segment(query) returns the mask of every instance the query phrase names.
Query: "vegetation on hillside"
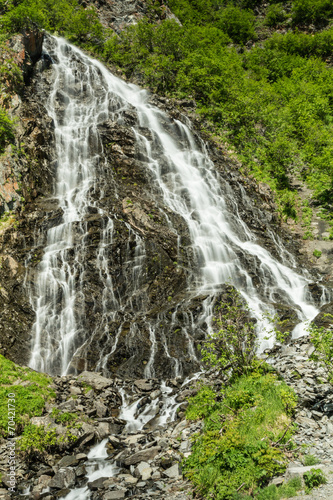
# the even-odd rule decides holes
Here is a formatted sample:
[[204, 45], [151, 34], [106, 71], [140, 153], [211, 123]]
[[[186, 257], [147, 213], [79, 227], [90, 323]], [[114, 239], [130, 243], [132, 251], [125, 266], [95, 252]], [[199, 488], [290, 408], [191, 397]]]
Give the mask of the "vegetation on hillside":
[[[28, 368], [21, 367], [0, 355], [0, 435], [4, 436], [8, 436], [8, 420], [9, 412], [14, 407], [15, 434], [20, 434], [25, 426], [29, 423], [31, 417], [42, 415], [46, 401], [54, 396], [54, 392], [50, 387], [51, 381], [50, 377], [36, 372]], [[10, 398], [10, 406], [7, 405]]]
[[330, 217], [330, 200], [333, 193], [333, 137], [332, 130], [333, 108], [333, 74], [329, 59], [333, 48], [332, 2], [324, 0], [298, 0], [265, 4], [259, 0], [209, 0], [170, 0], [169, 5], [182, 22], [182, 27], [173, 19], [154, 24], [146, 19], [122, 32], [120, 37], [114, 35], [105, 44], [104, 55], [107, 60], [120, 66], [128, 76], [139, 76], [153, 91], [180, 98], [192, 97], [197, 101], [199, 113], [207, 120], [212, 130], [235, 148], [244, 166], [260, 180], [268, 182], [276, 194], [282, 215], [295, 217], [297, 196], [290, 183], [291, 175], [304, 181], [314, 190], [315, 200], [327, 210], [326, 217]]
[[[314, 190], [315, 202], [323, 206], [323, 216], [329, 220], [333, 217], [330, 200], [333, 193], [333, 108], [333, 72], [330, 64], [333, 45], [333, 3], [329, 0], [315, 0], [271, 1], [266, 3], [261, 0], [169, 0], [168, 5], [181, 21], [181, 26], [174, 20], [153, 21], [163, 12], [162, 2], [147, 0], [147, 17], [125, 30], [118, 36], [103, 28], [93, 7], [84, 8], [78, 0], [60, 0], [56, 2], [48, 0], [0, 0], [0, 35], [2, 39], [32, 24], [65, 36], [70, 40], [96, 52], [107, 61], [118, 65], [128, 77], [137, 76], [155, 92], [179, 98], [194, 98], [198, 105], [197, 109], [207, 123], [207, 128], [235, 149], [245, 168], [261, 180], [269, 183], [275, 192], [282, 216], [296, 217], [297, 192], [293, 190], [290, 180], [294, 176], [303, 180]], [[0, 137], [0, 149], [12, 140], [13, 125], [2, 110]]]
[[206, 386], [202, 387], [198, 394], [191, 399], [186, 415], [188, 419], [204, 419], [204, 430], [195, 438], [191, 456], [186, 459], [184, 467], [185, 473], [196, 486], [204, 498], [212, 498], [222, 500], [245, 498], [253, 494], [257, 498], [280, 498], [294, 495], [301, 485], [296, 483], [283, 488], [278, 496], [266, 495], [260, 489], [266, 486], [269, 479], [284, 472], [293, 446], [292, 438], [293, 429], [291, 416], [297, 402], [292, 390], [265, 367], [261, 367], [250, 374], [238, 378], [228, 387], [218, 391]]

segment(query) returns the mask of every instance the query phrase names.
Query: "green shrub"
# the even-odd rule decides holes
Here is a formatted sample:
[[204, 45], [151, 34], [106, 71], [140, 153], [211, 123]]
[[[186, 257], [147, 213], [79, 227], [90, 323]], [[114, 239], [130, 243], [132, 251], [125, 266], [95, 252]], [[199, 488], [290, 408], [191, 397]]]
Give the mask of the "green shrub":
[[303, 465], [306, 466], [310, 466], [315, 465], [319, 463], [320, 463], [319, 459], [315, 456], [311, 454], [310, 454], [303, 456]]
[[202, 344], [201, 349], [202, 360], [209, 366], [217, 367], [221, 370], [232, 369], [233, 373], [237, 375], [241, 375], [252, 371], [256, 348], [256, 335], [254, 322], [250, 319], [248, 306], [244, 302], [240, 294], [231, 285], [228, 289], [228, 299], [217, 308], [217, 315], [216, 324], [219, 330], [211, 334]]
[[279, 4], [273, 4], [268, 6], [266, 13], [265, 19], [265, 23], [267, 26], [274, 27], [281, 25], [286, 20], [287, 16], [282, 3], [277, 3]]
[[229, 36], [235, 43], [244, 44], [249, 40], [253, 40], [256, 36], [254, 27], [255, 19], [253, 12], [241, 9], [230, 5], [221, 10], [216, 25], [219, 28]]
[[93, 6], [85, 9], [80, 5], [77, 0], [59, 0], [55, 2], [52, 0], [24, 0], [10, 7], [0, 21], [0, 28], [4, 31], [11, 33], [19, 32], [23, 28], [36, 24], [40, 27], [52, 32], [56, 31], [67, 36], [70, 40], [97, 46], [102, 42], [104, 35], [104, 31]]
[[321, 485], [327, 483], [327, 480], [323, 473], [321, 469], [312, 469], [308, 472], [305, 472], [303, 475], [304, 481], [308, 491], [312, 490], [312, 489]]
[[5, 110], [0, 107], [0, 155], [4, 150], [5, 146], [9, 143], [14, 141], [14, 124], [13, 120], [11, 120]]
[[325, 324], [330, 323], [329, 328], [321, 327], [311, 324], [309, 327], [310, 338], [311, 342], [315, 348], [315, 350], [311, 357], [313, 359], [320, 362], [325, 369], [331, 382], [333, 379], [333, 328], [332, 330], [333, 322], [333, 316], [330, 314], [325, 314], [324, 319], [326, 318]]
[[310, 23], [320, 24], [322, 23], [327, 24], [328, 20], [326, 19], [333, 16], [333, 5], [331, 0], [293, 0], [293, 19], [294, 23], [303, 25]]
[[242, 492], [247, 492], [265, 484], [267, 480], [273, 476], [284, 472], [287, 461], [284, 453], [291, 445], [292, 430], [290, 416], [296, 406], [296, 399], [292, 390], [282, 382], [278, 381], [273, 373], [263, 375], [256, 371], [250, 375], [241, 377], [221, 393], [215, 392], [210, 388], [202, 387], [196, 396], [190, 399], [186, 417], [192, 419], [205, 418], [203, 432], [195, 437], [191, 456], [185, 460], [184, 467], [185, 474], [195, 485], [204, 498], [229, 499], [236, 498], [236, 490], [242, 485]]

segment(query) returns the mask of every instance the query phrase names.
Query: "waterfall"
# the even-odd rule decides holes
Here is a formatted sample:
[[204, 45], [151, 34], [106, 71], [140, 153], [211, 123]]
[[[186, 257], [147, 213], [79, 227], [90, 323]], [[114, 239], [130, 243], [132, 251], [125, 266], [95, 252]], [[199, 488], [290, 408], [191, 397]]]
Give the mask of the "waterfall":
[[[85, 353], [97, 338], [107, 336], [110, 323], [117, 323], [117, 335], [103, 343], [97, 368], [105, 370], [108, 362], [117, 353], [118, 343], [124, 329], [133, 337], [140, 333], [139, 322], [127, 323], [135, 313], [147, 327], [150, 355], [142, 371], [147, 377], [154, 376], [157, 351], [162, 351], [174, 374], [181, 375], [181, 365], [169, 348], [167, 332], [174, 327], [180, 303], [169, 317], [159, 313], [152, 320], [143, 307], [145, 292], [143, 284], [145, 269], [147, 240], [136, 228], [120, 220], [99, 204], [104, 194], [96, 185], [98, 177], [105, 174], [105, 163], [99, 126], [108, 120], [122, 125], [127, 111], [135, 111], [136, 121], [132, 127], [137, 149], [145, 161], [151, 192], [159, 203], [161, 213], [171, 212], [182, 218], [188, 229], [194, 255], [192, 268], [187, 277], [189, 294], [193, 297], [203, 296], [200, 319], [191, 318], [189, 313], [183, 313], [184, 320], [179, 332], [187, 346], [189, 363], [198, 364], [192, 334], [198, 324], [209, 323], [213, 313], [212, 298], [218, 294], [223, 284], [230, 283], [239, 290], [257, 320], [257, 329], [261, 348], [268, 346], [265, 336], [270, 326], [267, 314], [274, 315], [275, 296], [296, 311], [299, 321], [293, 333], [295, 337], [304, 334], [307, 322], [319, 312], [311, 299], [307, 285], [311, 280], [309, 276], [296, 273], [294, 260], [274, 235], [270, 236], [282, 261], [278, 260], [257, 242], [255, 236], [238, 214], [237, 207], [232, 213], [228, 208], [220, 179], [202, 141], [192, 133], [189, 126], [177, 120], [173, 121], [162, 111], [149, 103], [149, 94], [135, 85], [126, 83], [109, 72], [103, 65], [61, 39], [47, 36], [44, 49], [51, 55], [53, 78], [52, 89], [45, 106], [54, 123], [57, 164], [57, 177], [54, 188], [54, 194], [62, 213], [61, 223], [48, 229], [44, 255], [39, 265], [35, 290], [29, 294], [37, 317], [32, 332], [33, 341], [30, 367], [53, 374], [69, 372], [73, 358]], [[85, 302], [87, 254], [89, 223], [95, 216], [104, 221], [95, 255], [101, 294], [91, 307], [98, 308], [100, 318], [97, 326], [88, 327], [89, 310]], [[131, 267], [127, 275], [128, 298], [124, 299], [120, 290], [115, 290], [111, 270], [113, 256], [111, 250], [116, 223], [127, 227], [129, 245], [135, 247], [134, 255], [125, 258], [124, 267]], [[256, 286], [243, 262], [252, 258], [260, 286]], [[171, 220], [167, 221], [176, 239], [180, 252], [180, 237]], [[119, 202], [115, 184], [114, 201]]]

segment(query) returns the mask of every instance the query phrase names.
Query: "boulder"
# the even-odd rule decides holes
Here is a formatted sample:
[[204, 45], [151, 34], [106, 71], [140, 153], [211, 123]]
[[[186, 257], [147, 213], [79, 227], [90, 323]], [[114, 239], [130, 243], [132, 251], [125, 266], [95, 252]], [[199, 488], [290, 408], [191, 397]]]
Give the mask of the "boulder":
[[49, 483], [49, 487], [52, 488], [58, 489], [60, 490], [64, 488], [69, 488], [75, 485], [76, 479], [75, 471], [69, 468], [67, 469], [60, 469], [51, 480]]
[[85, 383], [93, 388], [97, 391], [101, 391], [104, 390], [109, 387], [113, 386], [113, 380], [107, 378], [97, 373], [85, 371], [78, 376], [78, 380], [80, 383], [80, 381]]
[[126, 466], [135, 465], [141, 462], [145, 462], [149, 460], [153, 460], [160, 450], [160, 446], [156, 446], [143, 450], [139, 451], [136, 453], [124, 459], [124, 465]]
[[101, 477], [93, 481], [89, 482], [88, 483], [88, 488], [92, 490], [96, 490], [104, 487], [104, 482], [110, 478], [107, 477]]
[[154, 389], [154, 385], [152, 383], [145, 379], [139, 379], [141, 380], [136, 380], [134, 383], [135, 388], [139, 390], [140, 391], [148, 392], [153, 390]]
[[140, 462], [136, 468], [134, 473], [136, 477], [143, 480], [143, 481], [147, 481], [150, 478], [153, 471], [149, 464], [146, 462]]
[[163, 475], [171, 479], [176, 479], [180, 477], [181, 475], [180, 467], [178, 463], [163, 471]]

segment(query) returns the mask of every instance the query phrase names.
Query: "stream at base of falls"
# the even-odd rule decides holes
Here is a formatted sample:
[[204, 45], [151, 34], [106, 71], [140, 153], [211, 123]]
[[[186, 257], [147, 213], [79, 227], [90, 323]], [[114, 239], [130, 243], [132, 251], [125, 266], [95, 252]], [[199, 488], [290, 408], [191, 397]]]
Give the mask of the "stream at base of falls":
[[[122, 402], [117, 419], [119, 432], [110, 435], [93, 446], [87, 454], [77, 452], [73, 455], [65, 455], [54, 468], [55, 473], [48, 486], [38, 492], [41, 498], [48, 494], [53, 495], [57, 492], [57, 497], [66, 500], [79, 500], [120, 499], [126, 497], [147, 498], [159, 495], [161, 499], [170, 490], [181, 483], [182, 488], [189, 486], [182, 479], [180, 465], [181, 458], [190, 454], [189, 427], [181, 420], [177, 419], [177, 413], [184, 399], [183, 395], [188, 393], [192, 384], [200, 377], [200, 373], [183, 381], [175, 380], [156, 386], [156, 381], [144, 380], [123, 384], [119, 388]], [[36, 489], [29, 487], [20, 496], [36, 497]], [[201, 425], [193, 423], [191, 433], [200, 429]], [[134, 390], [136, 383], [136, 391], [141, 388], [141, 397]], [[45, 478], [41, 470], [40, 477]]]

